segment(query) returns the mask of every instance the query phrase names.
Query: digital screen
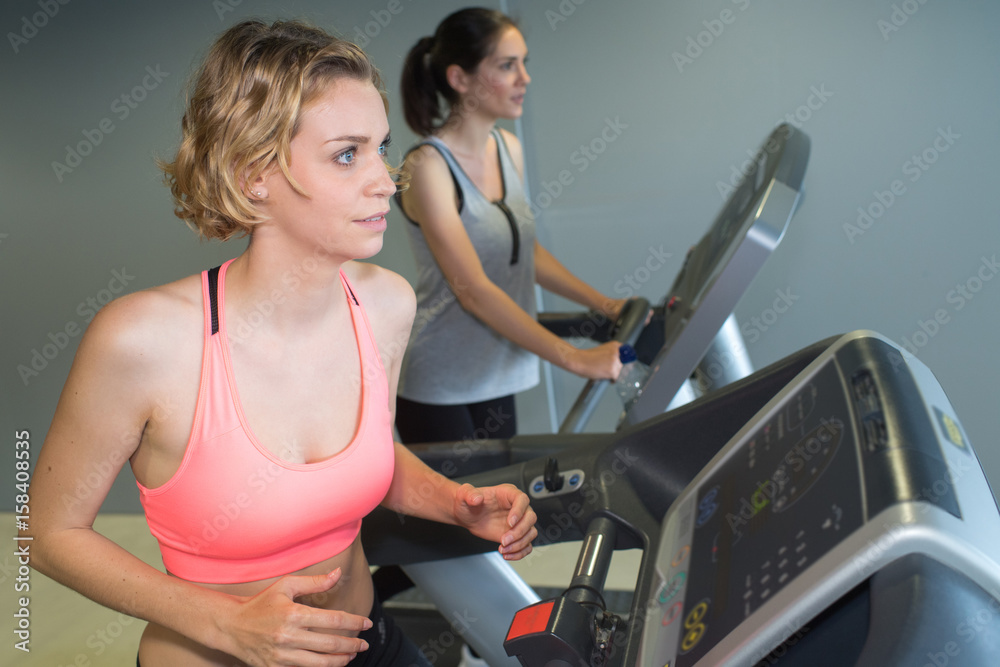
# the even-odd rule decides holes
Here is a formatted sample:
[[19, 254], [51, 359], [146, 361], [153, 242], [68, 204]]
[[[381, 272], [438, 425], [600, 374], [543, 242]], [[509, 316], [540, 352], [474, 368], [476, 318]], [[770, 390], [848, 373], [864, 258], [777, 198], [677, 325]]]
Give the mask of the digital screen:
[[693, 249], [686, 261], [685, 267], [669, 294], [682, 296], [692, 308], [698, 304], [702, 293], [712, 284], [714, 274], [725, 262], [736, 241], [754, 221], [753, 210], [763, 196], [765, 187], [771, 182], [782, 154], [788, 130], [783, 126], [775, 130], [753, 158], [747, 160], [742, 169], [744, 177], [735, 187], [709, 231]]
[[666, 582], [657, 595], [663, 606], [663, 628], [676, 624], [677, 652], [673, 667], [692, 665], [804, 570], [863, 523], [858, 456], [851, 414], [836, 364], [829, 364], [757, 429], [720, 468], [700, 485], [690, 516], [690, 524], [667, 561], [660, 557]]

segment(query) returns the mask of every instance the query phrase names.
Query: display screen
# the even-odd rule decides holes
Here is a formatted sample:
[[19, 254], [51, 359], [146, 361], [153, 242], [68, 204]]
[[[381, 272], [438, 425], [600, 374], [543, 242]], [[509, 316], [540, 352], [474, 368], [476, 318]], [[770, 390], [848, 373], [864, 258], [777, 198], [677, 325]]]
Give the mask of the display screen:
[[756, 430], [718, 470], [701, 484], [670, 555], [664, 553], [659, 561], [666, 582], [657, 597], [665, 607], [661, 627], [678, 624], [670, 634], [676, 636], [676, 658], [671, 667], [693, 664], [816, 560], [864, 522], [858, 456], [850, 410], [836, 365], [829, 364]]
[[697, 306], [705, 290], [712, 285], [715, 274], [725, 262], [737, 243], [755, 221], [754, 208], [763, 196], [765, 187], [770, 184], [783, 151], [790, 129], [786, 126], [781, 126], [773, 132], [765, 143], [752, 158], [748, 158], [742, 167], [743, 178], [735, 187], [712, 226], [688, 257], [681, 275], [669, 294], [681, 296], [692, 309]]

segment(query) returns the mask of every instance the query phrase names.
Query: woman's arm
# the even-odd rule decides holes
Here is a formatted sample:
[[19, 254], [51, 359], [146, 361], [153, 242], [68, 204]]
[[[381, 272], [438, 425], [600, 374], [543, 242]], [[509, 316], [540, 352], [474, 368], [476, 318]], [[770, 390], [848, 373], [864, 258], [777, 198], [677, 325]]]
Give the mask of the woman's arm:
[[432, 470], [404, 445], [396, 443], [395, 469], [392, 483], [382, 505], [395, 512], [464, 527], [477, 536], [500, 544], [499, 551], [506, 560], [516, 560], [527, 556], [532, 550], [531, 543], [537, 535], [536, 516], [529, 504], [528, 496], [511, 484], [486, 487], [474, 487], [470, 484], [459, 484]]
[[434, 148], [425, 146], [410, 155], [407, 161], [407, 168], [411, 175], [410, 188], [404, 193], [403, 200], [409, 217], [418, 222], [431, 251], [462, 307], [501, 335], [518, 345], [571, 372], [594, 379], [615, 379], [621, 368], [615, 341], [589, 349], [576, 348], [543, 327], [487, 277], [461, 220], [455, 202], [455, 189], [447, 164]]
[[[461, 485], [434, 471], [403, 445], [396, 443], [393, 481], [381, 505], [400, 513], [449, 524], [464, 526], [477, 536], [500, 543], [500, 551], [506, 559], [521, 559], [531, 551], [531, 542], [537, 534], [534, 513], [529, 506], [527, 495], [510, 485], [481, 488], [475, 488], [468, 484]], [[359, 263], [352, 263], [344, 269], [360, 291], [378, 343], [389, 386], [389, 406], [394, 422], [396, 393], [403, 355], [415, 313], [415, 297], [409, 284], [398, 275], [374, 265]]]
[[[535, 247], [536, 282], [545, 289], [585, 307], [601, 313], [613, 320], [617, 318], [625, 299], [610, 299], [575, 276], [536, 240]], [[524, 170], [523, 149], [517, 137], [504, 129], [500, 130], [518, 174], [524, 180]]]
[[[172, 397], [157, 394], [157, 378], [165, 376], [176, 331], [163, 330], [178, 310], [163, 293], [145, 292], [120, 298], [100, 311], [83, 337], [38, 460], [29, 490], [32, 506], [33, 567], [106, 607], [164, 626], [206, 646], [226, 652], [254, 665], [267, 665], [312, 651], [348, 656], [360, 650], [359, 639], [309, 632], [309, 628], [361, 629], [364, 619], [337, 612], [310, 609], [293, 603], [295, 595], [331, 589], [339, 576], [287, 577], [254, 598], [237, 598], [172, 577], [145, 563], [92, 529], [94, 520], [121, 467], [142, 447], [153, 446], [157, 431], [157, 407]], [[310, 610], [305, 618], [299, 608]]]
[[601, 313], [612, 320], [616, 319], [626, 301], [625, 299], [610, 299], [574, 275], [536, 240], [535, 247], [536, 281], [545, 289], [585, 307]]

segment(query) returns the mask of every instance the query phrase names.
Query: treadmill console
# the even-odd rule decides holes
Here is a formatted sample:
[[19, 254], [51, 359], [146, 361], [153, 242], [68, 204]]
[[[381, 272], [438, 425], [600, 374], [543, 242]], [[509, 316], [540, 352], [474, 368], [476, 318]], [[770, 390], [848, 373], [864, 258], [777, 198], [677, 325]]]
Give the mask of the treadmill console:
[[762, 659], [849, 590], [860, 585], [892, 561], [917, 552], [968, 576], [983, 589], [1000, 583], [1000, 516], [988, 485], [949, 402], [925, 366], [877, 335], [854, 334], [841, 338], [742, 429], [673, 504], [664, 519], [645, 614], [639, 664], [651, 666], [750, 665]]
[[[651, 371], [639, 396], [627, 409], [623, 417], [625, 423], [635, 425], [664, 412], [723, 330], [737, 303], [783, 236], [798, 204], [810, 151], [809, 137], [790, 125], [782, 124], [772, 132], [751, 161], [744, 179], [731, 194], [709, 230], [689, 252], [682, 268], [666, 295], [663, 307], [663, 338], [650, 365]], [[727, 333], [721, 343], [725, 349], [733, 335]], [[645, 347], [641, 338], [636, 348]]]

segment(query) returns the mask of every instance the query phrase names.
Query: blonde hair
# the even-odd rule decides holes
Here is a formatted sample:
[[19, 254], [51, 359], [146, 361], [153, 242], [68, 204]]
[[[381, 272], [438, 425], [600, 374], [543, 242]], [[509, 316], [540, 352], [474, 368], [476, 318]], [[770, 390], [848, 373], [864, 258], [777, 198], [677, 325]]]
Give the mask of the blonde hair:
[[360, 47], [295, 20], [270, 24], [252, 20], [236, 24], [215, 41], [193, 82], [182, 124], [182, 139], [174, 162], [159, 162], [175, 203], [174, 213], [206, 239], [225, 239], [249, 234], [261, 217], [248, 192], [252, 183], [275, 162], [296, 191], [307, 196], [289, 173], [290, 143], [298, 130], [303, 110], [335, 80], [345, 78], [371, 82], [388, 104], [379, 72]]

